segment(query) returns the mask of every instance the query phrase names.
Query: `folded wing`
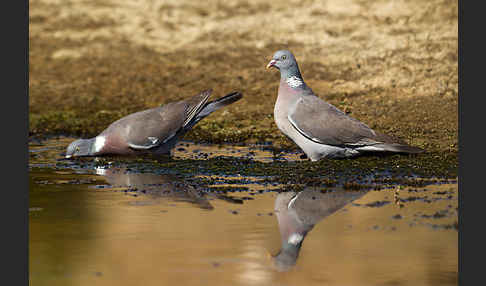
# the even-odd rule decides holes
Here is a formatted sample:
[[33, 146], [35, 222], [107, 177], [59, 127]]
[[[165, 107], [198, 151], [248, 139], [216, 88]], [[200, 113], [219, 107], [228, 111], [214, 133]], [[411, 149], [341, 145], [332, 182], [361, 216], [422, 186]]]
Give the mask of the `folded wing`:
[[312, 141], [322, 144], [340, 146], [352, 146], [354, 147], [372, 145], [379, 143], [388, 143], [397, 142], [397, 140], [387, 135], [376, 132], [365, 124], [353, 118], [348, 116], [343, 112], [332, 105], [325, 102], [316, 96], [308, 95], [300, 98], [289, 110], [288, 119], [295, 129]]

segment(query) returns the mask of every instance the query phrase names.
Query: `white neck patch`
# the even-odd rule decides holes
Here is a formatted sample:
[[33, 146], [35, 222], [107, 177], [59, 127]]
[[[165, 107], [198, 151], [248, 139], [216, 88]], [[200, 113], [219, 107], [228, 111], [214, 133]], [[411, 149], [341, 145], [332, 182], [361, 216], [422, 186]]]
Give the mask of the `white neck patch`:
[[298, 233], [295, 233], [291, 234], [288, 240], [288, 243], [294, 245], [296, 245], [302, 241], [304, 237], [300, 234]]
[[95, 140], [94, 147], [95, 147], [94, 151], [97, 152], [98, 152], [104, 147], [106, 139], [104, 136], [97, 136]]
[[293, 88], [303, 85], [303, 80], [296, 76], [292, 76], [288, 78], [287, 77], [286, 81], [289, 86]]
[[102, 168], [99, 168], [99, 167], [94, 170], [96, 170], [96, 174], [99, 175], [105, 175], [106, 173], [106, 169]]

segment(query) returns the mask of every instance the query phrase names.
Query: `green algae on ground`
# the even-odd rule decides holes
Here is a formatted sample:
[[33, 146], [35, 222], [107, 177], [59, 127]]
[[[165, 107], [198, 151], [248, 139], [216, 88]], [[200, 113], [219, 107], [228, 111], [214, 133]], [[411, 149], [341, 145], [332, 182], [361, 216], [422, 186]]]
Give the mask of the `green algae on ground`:
[[299, 158], [299, 152], [295, 153], [288, 151], [276, 150], [272, 145], [260, 145], [236, 146], [227, 144], [213, 145], [200, 145], [184, 141], [179, 143], [175, 148], [173, 156], [154, 157], [150, 156], [136, 157], [125, 157], [121, 156], [113, 157], [78, 158], [67, 160], [63, 158], [63, 153], [68, 144], [75, 138], [53, 138], [46, 141], [30, 141], [29, 146], [30, 156], [29, 161], [32, 166], [51, 166], [55, 168], [74, 168], [83, 170], [121, 165], [138, 172], [163, 173], [170, 173], [189, 178], [197, 176], [218, 184], [223, 184], [234, 181], [241, 185], [248, 183], [246, 177], [258, 177], [261, 184], [292, 184], [332, 187], [340, 185], [348, 189], [362, 188], [355, 184], [370, 186], [371, 189], [383, 185], [392, 185], [401, 184], [414, 187], [419, 187], [432, 183], [441, 183], [445, 180], [456, 179], [458, 174], [458, 152], [429, 152], [412, 155], [390, 154], [379, 154], [339, 160], [325, 159], [315, 162], [305, 159]]
[[[82, 159], [78, 161], [81, 168], [88, 168], [124, 165], [129, 170], [137, 170], [138, 172], [169, 173], [190, 179], [203, 175], [203, 177], [197, 179], [198, 183], [211, 185], [221, 180], [211, 176], [225, 177], [229, 176], [228, 182], [240, 181], [231, 177], [237, 176], [262, 178], [258, 183], [263, 185], [280, 184], [294, 189], [300, 186], [309, 186], [332, 187], [340, 185], [349, 190], [368, 189], [380, 189], [384, 186], [399, 185], [414, 187], [422, 187], [430, 184], [446, 182], [451, 179], [457, 179], [457, 172], [458, 168], [457, 153], [426, 153], [412, 156], [393, 155], [382, 157], [371, 156], [340, 160], [322, 160], [317, 162], [305, 161], [279, 161], [267, 163], [240, 157], [217, 157], [204, 160], [185, 159], [175, 160], [168, 158], [164, 160], [156, 160], [148, 158], [133, 160], [107, 157], [100, 160]], [[55, 164], [59, 167], [71, 167], [62, 161]]]

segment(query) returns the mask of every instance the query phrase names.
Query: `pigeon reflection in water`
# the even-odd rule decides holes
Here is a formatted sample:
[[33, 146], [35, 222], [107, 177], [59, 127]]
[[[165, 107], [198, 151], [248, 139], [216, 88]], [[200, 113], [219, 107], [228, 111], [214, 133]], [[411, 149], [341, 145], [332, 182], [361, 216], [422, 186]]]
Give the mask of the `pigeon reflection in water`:
[[102, 175], [111, 186], [116, 187], [131, 188], [140, 195], [145, 195], [153, 199], [164, 199], [187, 202], [196, 205], [200, 208], [210, 210], [215, 209], [209, 201], [208, 196], [227, 201], [231, 203], [242, 204], [242, 200], [218, 194], [207, 193], [203, 191], [175, 176], [166, 174], [142, 173], [130, 172], [125, 168], [112, 168], [106, 169], [98, 168], [96, 171], [98, 175]]
[[275, 203], [275, 210], [281, 235], [282, 244], [279, 252], [272, 258], [273, 264], [279, 271], [286, 271], [292, 268], [296, 263], [303, 242], [305, 237], [308, 233], [318, 222], [342, 208], [350, 202], [363, 196], [368, 191], [353, 191], [337, 190], [321, 192], [321, 189], [311, 188], [307, 188], [300, 192], [283, 192], [278, 194]]

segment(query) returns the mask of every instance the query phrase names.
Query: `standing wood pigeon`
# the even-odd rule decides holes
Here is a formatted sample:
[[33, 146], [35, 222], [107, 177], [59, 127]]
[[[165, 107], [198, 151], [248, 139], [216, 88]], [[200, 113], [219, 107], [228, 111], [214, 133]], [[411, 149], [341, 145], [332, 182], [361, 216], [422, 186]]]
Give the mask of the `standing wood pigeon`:
[[347, 191], [342, 189], [338, 189], [331, 192], [321, 192], [320, 188], [308, 187], [300, 192], [283, 192], [278, 194], [275, 203], [275, 211], [281, 236], [281, 249], [273, 258], [274, 266], [280, 271], [287, 271], [295, 265], [297, 260], [304, 240], [306, 236], [314, 227], [319, 222], [342, 208], [349, 203], [360, 198], [368, 192], [366, 191]]
[[372, 152], [383, 151], [405, 153], [419, 153], [425, 151], [417, 147], [410, 146], [400, 140], [373, 130], [365, 124], [349, 116], [334, 106], [320, 99], [306, 84], [302, 78], [298, 65], [294, 56], [290, 51], [280, 50], [275, 53], [267, 68], [276, 67], [280, 72], [281, 78], [278, 91], [278, 95], [274, 110], [274, 118], [279, 129], [299, 146], [313, 162], [325, 158], [343, 158], [352, 157], [365, 152]]
[[128, 115], [114, 122], [96, 137], [89, 139], [80, 139], [73, 142], [68, 146], [65, 157], [68, 158], [79, 156], [122, 155], [153, 154], [157, 155], [164, 154], [169, 154], [180, 138], [198, 122], [213, 112], [242, 98], [241, 92], [234, 92], [227, 95], [216, 100], [207, 102], [213, 90], [207, 90], [189, 99], [176, 102], [172, 102], [160, 107], [145, 110]]

